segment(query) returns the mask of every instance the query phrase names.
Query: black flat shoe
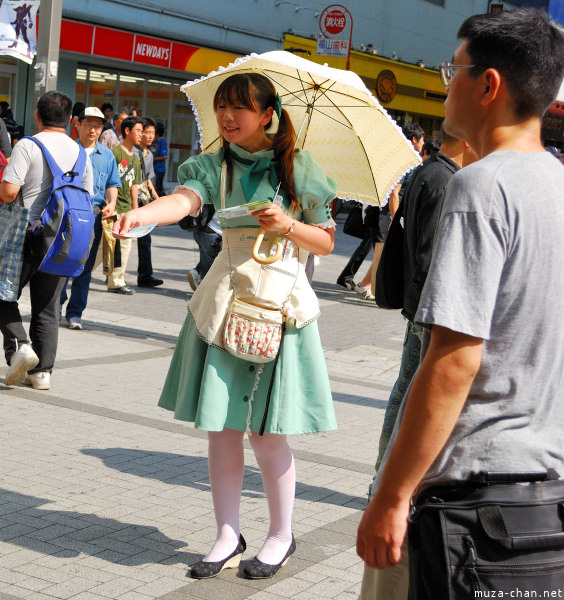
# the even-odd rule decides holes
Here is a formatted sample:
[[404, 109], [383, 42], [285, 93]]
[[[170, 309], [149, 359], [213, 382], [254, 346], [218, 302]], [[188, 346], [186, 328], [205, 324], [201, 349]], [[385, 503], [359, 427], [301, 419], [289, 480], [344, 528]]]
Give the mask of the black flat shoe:
[[280, 568], [286, 564], [291, 554], [293, 554], [296, 548], [296, 544], [294, 536], [292, 534], [292, 540], [289, 548], [286, 554], [280, 563], [272, 565], [264, 563], [255, 557], [245, 566], [244, 571], [245, 577], [251, 579], [265, 579], [273, 577], [277, 573]]
[[199, 579], [212, 578], [219, 574], [223, 569], [236, 568], [239, 566], [242, 555], [246, 548], [246, 542], [242, 535], [240, 535], [238, 544], [234, 552], [224, 559], [225, 560], [214, 562], [209, 562], [199, 561], [191, 567], [190, 574], [191, 578]]
[[120, 294], [125, 295], [131, 295], [135, 293], [135, 289], [134, 291], [130, 286], [126, 285], [124, 286], [113, 288], [108, 288], [108, 292]]
[[153, 288], [161, 285], [165, 282], [161, 279], [157, 279], [151, 276], [152, 277], [142, 278], [144, 279], [139, 279], [137, 284], [139, 288], [140, 287], [149, 288]]

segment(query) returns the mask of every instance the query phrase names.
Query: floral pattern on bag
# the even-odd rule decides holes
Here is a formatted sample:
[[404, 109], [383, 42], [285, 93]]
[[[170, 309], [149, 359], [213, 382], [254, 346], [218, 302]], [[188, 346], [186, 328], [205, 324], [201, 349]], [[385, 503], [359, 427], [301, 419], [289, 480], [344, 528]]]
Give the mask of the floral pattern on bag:
[[232, 354], [241, 358], [257, 362], [266, 362], [274, 359], [278, 355], [282, 334], [281, 325], [255, 321], [230, 311], [227, 318], [226, 326], [224, 330], [224, 347]]

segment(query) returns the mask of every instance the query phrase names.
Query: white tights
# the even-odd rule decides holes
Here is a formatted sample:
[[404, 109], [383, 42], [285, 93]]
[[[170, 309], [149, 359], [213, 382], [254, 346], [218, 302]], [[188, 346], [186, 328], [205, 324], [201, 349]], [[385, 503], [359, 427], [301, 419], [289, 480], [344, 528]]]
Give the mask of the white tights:
[[[285, 435], [271, 434], [258, 435], [255, 431], [249, 438], [262, 475], [263, 484], [268, 503], [270, 519], [270, 526], [267, 538], [256, 557], [266, 564], [277, 564], [282, 560], [291, 543], [291, 521], [294, 501], [296, 477], [293, 456]], [[243, 441], [244, 433], [229, 428], [219, 432], [208, 432], [209, 452], [209, 468], [212, 496], [217, 527], [217, 538], [209, 554], [205, 557], [203, 561], [215, 562], [223, 559], [236, 549], [239, 537], [239, 511], [244, 469]]]

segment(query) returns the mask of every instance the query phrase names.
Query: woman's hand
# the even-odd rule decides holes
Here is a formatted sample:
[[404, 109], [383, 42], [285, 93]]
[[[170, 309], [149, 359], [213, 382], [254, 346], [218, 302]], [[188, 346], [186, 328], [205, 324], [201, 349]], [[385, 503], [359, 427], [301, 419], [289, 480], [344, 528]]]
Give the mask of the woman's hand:
[[141, 226], [145, 224], [136, 210], [132, 210], [127, 212], [123, 217], [119, 219], [114, 223], [112, 231], [115, 238], [122, 239], [126, 239], [122, 234], [127, 233], [130, 229]]
[[274, 204], [271, 207], [253, 212], [251, 215], [258, 218], [258, 225], [268, 231], [275, 231], [284, 234], [289, 230], [293, 222], [293, 218], [285, 214], [279, 206]]

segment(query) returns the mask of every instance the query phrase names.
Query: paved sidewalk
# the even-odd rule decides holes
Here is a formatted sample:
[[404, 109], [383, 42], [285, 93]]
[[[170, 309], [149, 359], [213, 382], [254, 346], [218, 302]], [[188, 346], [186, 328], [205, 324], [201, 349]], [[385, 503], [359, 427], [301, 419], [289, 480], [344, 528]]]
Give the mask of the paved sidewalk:
[[[387, 398], [398, 371], [405, 324], [398, 311], [384, 311], [355, 294], [336, 287], [333, 282], [359, 241], [339, 233], [335, 254], [322, 258], [313, 279], [322, 306], [320, 328], [333, 389], [339, 431], [291, 437], [298, 477], [294, 523], [297, 551], [273, 579], [262, 581], [246, 581], [234, 570], [224, 571], [214, 580], [198, 581], [187, 578], [188, 566], [201, 559], [214, 540], [215, 528], [207, 469], [206, 435], [155, 406], [186, 309], [188, 284], [185, 273], [197, 263], [197, 250], [191, 236], [174, 225], [158, 229], [153, 235], [154, 274], [166, 282], [155, 290], [138, 289], [135, 295], [127, 297], [106, 293], [101, 270], [94, 275], [83, 331], [71, 331], [61, 325], [58, 357], [50, 391], [38, 391], [22, 386], [8, 388], [0, 383], [0, 450], [3, 459], [0, 474], [0, 599], [161, 600], [198, 599], [251, 600], [357, 600], [363, 566], [355, 553], [355, 534], [372, 476], [378, 438]], [[250, 447], [246, 441], [246, 467], [241, 512], [242, 529], [249, 546], [243, 559], [251, 559], [260, 547], [268, 529], [268, 514], [259, 472]], [[26, 291], [21, 302], [22, 314], [30, 315]], [[137, 268], [136, 248], [131, 253], [130, 267]], [[130, 269], [129, 284], [136, 284], [136, 273]], [[7, 368], [0, 366], [1, 382]]]

